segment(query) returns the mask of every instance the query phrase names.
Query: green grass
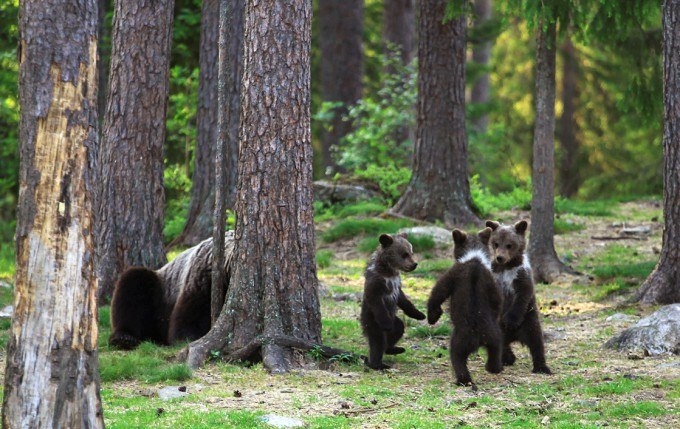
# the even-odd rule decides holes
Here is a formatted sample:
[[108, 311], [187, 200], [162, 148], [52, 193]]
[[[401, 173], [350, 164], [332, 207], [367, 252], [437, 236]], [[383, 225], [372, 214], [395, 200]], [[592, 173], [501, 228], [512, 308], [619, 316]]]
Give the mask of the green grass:
[[401, 228], [411, 225], [409, 221], [400, 219], [396, 220], [391, 219], [369, 218], [348, 218], [350, 219], [340, 220], [322, 234], [322, 239], [326, 242], [334, 242], [343, 239], [353, 238], [360, 235], [370, 235], [375, 236], [376, 247], [379, 235], [383, 233], [395, 233]]
[[584, 259], [581, 263], [581, 269], [593, 275], [602, 280], [607, 280], [618, 278], [643, 280], [650, 274], [658, 262], [656, 259], [652, 260], [640, 260], [641, 258], [636, 252], [623, 245], [614, 244], [607, 247], [599, 254]]
[[572, 220], [565, 220], [557, 217], [554, 221], [554, 233], [557, 234], [567, 234], [567, 233], [580, 231], [585, 229], [585, 225], [571, 221]]
[[100, 354], [100, 374], [103, 382], [109, 382], [121, 380], [139, 380], [149, 383], [173, 381], [183, 381], [191, 378], [191, 371], [184, 363], [168, 363], [167, 359], [172, 357], [179, 350], [160, 346], [149, 343], [142, 343], [138, 348], [131, 352], [117, 351]]
[[4, 281], [9, 282], [13, 281], [15, 273], [15, 249], [13, 243], [0, 243], [0, 280]]
[[560, 214], [564, 214], [566, 213], [579, 216], [607, 217], [613, 215], [611, 208], [617, 205], [615, 201], [602, 200], [592, 201], [584, 201], [560, 198], [558, 197], [555, 201], [555, 213]]
[[319, 269], [324, 269], [330, 266], [333, 259], [333, 251], [325, 249], [326, 250], [320, 250], [316, 252], [316, 262]]
[[[529, 350], [519, 345], [514, 347], [519, 361], [496, 376], [484, 371], [486, 352], [483, 348], [469, 357], [469, 368], [479, 390], [454, 385], [449, 360], [449, 338], [452, 331], [447, 308], [436, 326], [404, 317], [406, 332], [400, 343], [407, 352], [384, 358], [395, 369], [383, 372], [370, 371], [342, 354], [329, 361], [311, 351], [308, 368], [285, 375], [269, 375], [261, 363], [248, 366], [213, 361], [193, 372], [174, 358], [183, 345], [161, 347], [148, 343], [129, 353], [108, 348], [110, 307], [99, 308], [99, 351], [103, 409], [107, 428], [268, 428], [261, 418], [266, 413], [298, 418], [311, 428], [355, 428], [362, 427], [417, 428], [488, 427], [521, 428], [674, 427], [680, 420], [680, 380], [672, 375], [674, 370], [656, 370], [660, 364], [673, 361], [668, 357], [628, 360], [625, 353], [603, 350], [602, 343], [621, 330], [621, 325], [598, 323], [616, 311], [638, 316], [646, 311], [634, 306], [609, 306], [605, 303], [569, 316], [554, 313], [542, 320], [546, 330], [565, 332], [568, 338], [546, 343], [548, 363], [556, 374], [548, 376], [532, 374]], [[596, 253], [581, 257], [577, 248], [573, 256], [579, 270], [595, 275], [595, 285], [540, 285], [540, 293], [567, 305], [569, 299], [600, 302], [613, 295], [631, 293], [646, 276], [655, 263], [652, 253], [638, 254], [624, 243], [607, 243]], [[322, 335], [324, 344], [356, 354], [366, 354], [367, 346], [358, 321], [360, 304], [351, 298], [343, 302], [321, 297]], [[374, 251], [379, 233], [394, 233], [403, 224], [386, 218], [361, 218], [385, 211], [381, 205], [356, 204], [344, 212], [342, 207], [325, 208], [323, 229], [344, 238], [364, 237]], [[367, 257], [365, 253], [347, 261], [323, 246], [317, 253], [318, 278], [333, 293], [361, 293]], [[422, 311], [435, 278], [452, 266], [452, 252], [434, 247], [418, 251], [418, 269], [402, 276], [405, 292]], [[605, 208], [617, 211], [615, 204], [570, 203], [559, 210], [579, 211], [578, 216], [607, 216]], [[156, 390], [169, 385], [186, 385], [189, 395], [165, 402], [155, 395]], [[557, 220], [566, 222], [564, 234], [570, 234], [589, 221], [564, 212]], [[13, 276], [13, 247], [7, 253], [0, 247], [0, 275]], [[0, 318], [0, 346], [6, 346], [11, 322]], [[0, 304], [12, 302], [12, 289], [0, 289]], [[521, 202], [521, 191], [500, 203], [506, 204]], [[641, 219], [649, 218], [649, 211], [636, 214]], [[582, 329], [593, 330], [581, 336]]]

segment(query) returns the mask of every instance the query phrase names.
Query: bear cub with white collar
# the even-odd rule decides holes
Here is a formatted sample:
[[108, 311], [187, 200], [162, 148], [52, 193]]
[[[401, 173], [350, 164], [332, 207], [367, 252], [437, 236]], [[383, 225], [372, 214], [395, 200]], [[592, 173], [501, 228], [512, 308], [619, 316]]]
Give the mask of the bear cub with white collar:
[[512, 225], [503, 225], [494, 221], [486, 221], [486, 226], [493, 230], [489, 238], [489, 252], [491, 256], [492, 271], [498, 285], [502, 288], [504, 296], [503, 312], [501, 322], [504, 336], [503, 365], [513, 365], [516, 359], [511, 347], [512, 342], [518, 341], [529, 348], [533, 364], [533, 373], [552, 374], [546, 363], [543, 334], [539, 318], [539, 313], [535, 296], [533, 275], [528, 256], [525, 252], [526, 244], [525, 236], [528, 225], [526, 221], [522, 220]]
[[390, 369], [389, 365], [383, 364], [383, 354], [394, 355], [402, 353], [406, 350], [395, 345], [404, 334], [404, 322], [396, 315], [397, 307], [402, 309], [406, 315], [417, 320], [425, 320], [425, 315], [417, 309], [404, 293], [401, 288], [401, 282], [400, 271], [409, 272], [413, 271], [417, 265], [413, 258], [412, 246], [408, 241], [405, 234], [390, 235], [382, 234], [379, 238], [380, 246], [372, 255], [365, 272], [365, 280], [360, 319], [363, 332], [369, 343], [369, 356], [366, 364], [371, 368], [377, 370]]
[[449, 270], [440, 277], [431, 291], [427, 306], [428, 323], [435, 324], [443, 312], [441, 307], [445, 300], [450, 299], [450, 318], [454, 328], [450, 341], [450, 357], [457, 385], [473, 385], [467, 365], [468, 356], [481, 347], [487, 348], [486, 370], [491, 373], [500, 373], [503, 368], [502, 360], [503, 338], [500, 322], [503, 295], [491, 272], [491, 265], [486, 244], [492, 231], [489, 227], [474, 235], [455, 229], [452, 233], [454, 244], [454, 258], [456, 262]]

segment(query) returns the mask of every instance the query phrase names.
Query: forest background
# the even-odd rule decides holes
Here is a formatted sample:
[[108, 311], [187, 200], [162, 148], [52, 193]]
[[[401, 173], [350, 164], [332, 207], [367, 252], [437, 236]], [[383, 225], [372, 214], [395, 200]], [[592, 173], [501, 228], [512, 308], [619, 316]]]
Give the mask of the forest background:
[[[663, 193], [662, 160], [661, 9], [650, 7], [624, 37], [585, 36], [588, 32], [574, 32], [574, 38], [566, 28], [558, 36], [556, 124], [556, 183], [558, 198], [626, 200]], [[524, 193], [529, 204], [531, 192], [532, 143], [534, 111], [535, 38], [524, 19], [495, 10], [487, 26], [471, 30], [467, 41], [470, 48], [491, 39], [492, 49], [488, 66], [479, 66], [468, 60], [467, 84], [470, 88], [481, 75], [488, 72], [491, 96], [485, 104], [467, 103], [468, 120], [486, 115], [489, 126], [482, 128], [468, 127], [472, 197], [479, 207], [485, 194]], [[383, 1], [366, 0], [364, 7], [363, 50], [363, 98], [349, 111], [356, 129], [337, 145], [334, 152], [335, 161], [347, 174], [377, 187], [394, 203], [410, 179], [412, 140], [407, 138], [400, 142], [398, 151], [387, 149], [388, 136], [400, 127], [415, 125], [416, 65], [399, 66], [385, 46], [382, 35]], [[189, 202], [195, 151], [198, 96], [201, 5], [200, 0], [177, 0], [175, 4], [165, 158], [166, 219], [165, 239], [168, 243], [182, 231]], [[17, 205], [19, 157], [18, 128], [19, 123], [17, 42], [18, 38], [18, 0], [0, 2], [0, 241], [3, 253], [11, 252]], [[315, 179], [323, 178], [326, 174], [320, 160], [320, 140], [332, 106], [321, 102], [317, 2], [314, 3], [312, 54], [312, 139], [315, 151]], [[102, 62], [108, 64], [107, 49], [102, 50]], [[112, 8], [108, 5], [109, 16], [103, 21], [110, 24]]]

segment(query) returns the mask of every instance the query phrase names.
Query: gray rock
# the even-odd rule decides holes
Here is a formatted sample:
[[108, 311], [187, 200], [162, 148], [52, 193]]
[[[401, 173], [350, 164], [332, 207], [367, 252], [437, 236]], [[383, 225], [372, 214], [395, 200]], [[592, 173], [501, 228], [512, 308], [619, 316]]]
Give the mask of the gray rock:
[[652, 356], [669, 353], [680, 354], [680, 304], [671, 304], [663, 307], [651, 315], [640, 320], [637, 324], [630, 328], [625, 330], [619, 335], [612, 338], [606, 342], [605, 347], [617, 349], [621, 351], [637, 351], [642, 350], [647, 354]]
[[305, 423], [298, 419], [282, 416], [271, 414], [261, 416], [261, 420], [265, 423], [278, 428], [289, 428], [304, 427]]
[[0, 318], [11, 318], [13, 315], [13, 306], [11, 305], [7, 305], [1, 310], [0, 311]]
[[403, 228], [399, 230], [399, 233], [405, 233], [410, 236], [430, 236], [434, 240], [436, 244], [441, 245], [453, 245], [452, 232], [444, 228], [439, 227], [435, 226], [417, 226], [415, 227]]
[[631, 323], [635, 321], [637, 319], [633, 316], [621, 313], [615, 313], [615, 314], [608, 316], [605, 320], [606, 322], [615, 323]]
[[179, 390], [183, 388], [179, 386], [167, 386], [158, 390], [158, 394], [159, 398], [163, 400], [167, 400], [184, 397], [188, 395], [185, 386], [183, 390]]
[[0, 288], [8, 288], [8, 289], [12, 287], [12, 284], [6, 281], [2, 280], [0, 280]]
[[327, 181], [315, 181], [313, 184], [314, 195], [315, 201], [319, 201], [330, 204], [352, 202], [365, 201], [373, 199], [382, 199], [382, 195], [375, 191], [371, 190], [359, 185], [353, 185], [343, 184]]

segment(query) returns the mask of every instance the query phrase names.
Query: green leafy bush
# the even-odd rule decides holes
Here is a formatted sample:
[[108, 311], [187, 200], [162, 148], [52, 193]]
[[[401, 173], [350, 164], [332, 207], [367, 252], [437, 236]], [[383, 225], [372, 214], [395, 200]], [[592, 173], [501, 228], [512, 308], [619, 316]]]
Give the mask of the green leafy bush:
[[164, 238], [167, 243], [179, 235], [183, 230], [186, 219], [186, 211], [189, 204], [191, 186], [191, 182], [184, 169], [177, 165], [171, 165], [166, 167], [164, 174], [164, 181], [166, 196], [165, 223], [164, 230]]

